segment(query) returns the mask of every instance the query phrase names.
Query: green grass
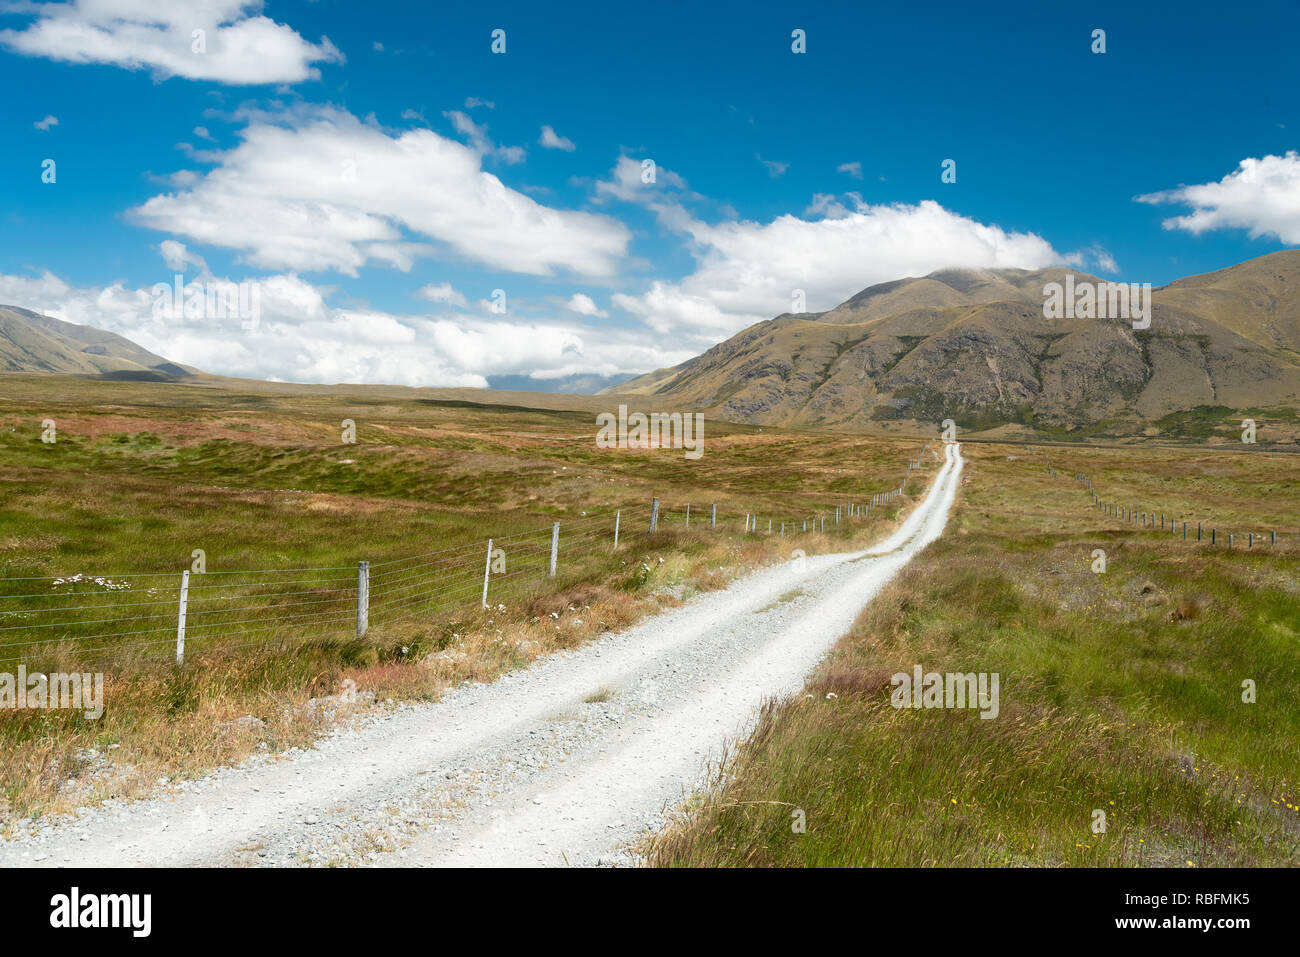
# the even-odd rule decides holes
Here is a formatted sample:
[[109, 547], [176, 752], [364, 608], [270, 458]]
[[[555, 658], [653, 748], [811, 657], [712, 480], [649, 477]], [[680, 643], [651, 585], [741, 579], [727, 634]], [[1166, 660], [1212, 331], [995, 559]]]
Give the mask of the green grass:
[[[950, 528], [871, 604], [801, 696], [768, 708], [755, 731], [682, 823], [650, 847], [651, 859], [660, 865], [885, 866], [1245, 866], [1294, 864], [1300, 857], [1300, 590], [1300, 550], [1294, 525], [1278, 548], [1227, 551], [1105, 521], [1076, 482], [1048, 477], [1040, 461], [1006, 459], [1012, 448], [967, 447], [969, 476]], [[891, 675], [919, 664], [927, 671], [1000, 674], [1000, 714], [986, 721], [974, 710], [896, 709], [890, 703]], [[1080, 469], [1098, 475], [1104, 464], [1123, 469], [1135, 500], [1153, 504], [1170, 489], [1163, 474], [1178, 467], [1177, 453], [1069, 452]], [[1271, 467], [1268, 458], [1216, 459], [1222, 519], [1239, 523], [1279, 493], [1262, 491], [1255, 480]], [[1297, 492], [1291, 481], [1276, 508], [1297, 515]], [[1091, 572], [1093, 548], [1108, 551], [1107, 572]], [[791, 830], [792, 807], [806, 812], [807, 833]], [[1242, 681], [1255, 681], [1257, 702], [1244, 703]], [[1105, 812], [1106, 832], [1093, 833], [1096, 811]]]
[[[652, 613], [684, 591], [718, 588], [741, 571], [790, 554], [846, 547], [878, 537], [928, 480], [936, 465], [928, 463], [895, 507], [814, 535], [743, 535], [747, 511], [789, 522], [895, 487], [921, 442], [911, 437], [872, 438], [706, 423], [704, 458], [687, 462], [679, 450], [621, 451], [595, 447], [597, 399], [536, 398], [543, 408], [436, 397], [424, 390], [237, 387], [0, 375], [0, 660], [0, 668], [106, 670], [106, 714], [95, 723], [67, 713], [0, 712], [0, 827], [6, 818], [100, 797], [139, 794], [161, 775], [188, 774], [244, 756], [260, 744], [272, 750], [308, 742], [320, 725], [299, 712], [309, 697], [336, 694], [345, 677], [382, 698], [429, 699], [461, 680], [484, 680]], [[206, 554], [206, 573], [192, 575], [185, 666], [173, 665], [179, 577], [198, 548]], [[359, 560], [372, 562], [370, 629], [361, 641], [355, 637], [355, 578]], [[492, 574], [487, 611], [478, 607], [488, 537], [504, 551], [506, 571]], [[111, 745], [122, 779], [101, 783], [81, 755]], [[266, 722], [259, 735], [231, 735], [226, 725], [248, 713]], [[552, 521], [561, 524], [559, 572], [546, 576]], [[651, 537], [646, 522], [651, 498], [661, 501], [660, 530]], [[109, 584], [18, 579], [108, 575]], [[84, 778], [89, 796], [65, 796], [68, 778]], [[41, 421], [57, 421], [57, 443], [41, 443]], [[342, 420], [356, 422], [357, 444], [341, 442]], [[622, 509], [619, 550], [612, 549], [613, 510]], [[84, 613], [51, 618], [52, 608], [85, 607]], [[717, 503], [720, 525], [708, 529], [708, 506]]]

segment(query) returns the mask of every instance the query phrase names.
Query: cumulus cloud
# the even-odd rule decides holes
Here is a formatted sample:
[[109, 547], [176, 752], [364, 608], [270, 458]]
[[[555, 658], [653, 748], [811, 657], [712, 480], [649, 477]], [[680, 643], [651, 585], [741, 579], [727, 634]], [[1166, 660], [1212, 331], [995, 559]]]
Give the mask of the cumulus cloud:
[[159, 251], [167, 268], [174, 272], [184, 272], [188, 265], [195, 265], [201, 274], [210, 274], [209, 268], [203, 257], [188, 250], [185, 244], [172, 240], [164, 240], [159, 246]]
[[57, 117], [51, 114], [46, 116], [41, 120], [33, 124], [37, 130], [46, 131], [59, 124]]
[[254, 328], [245, 328], [239, 318], [168, 317], [156, 315], [153, 288], [130, 288], [118, 282], [108, 287], [76, 288], [49, 272], [36, 277], [0, 274], [0, 300], [65, 320], [113, 331], [168, 359], [219, 374], [277, 381], [383, 383], [415, 386], [486, 387], [489, 375], [524, 375], [546, 380], [581, 374], [604, 376], [636, 372], [682, 362], [693, 354], [676, 342], [666, 344], [644, 330], [615, 330], [605, 323], [589, 327], [582, 320], [546, 321], [511, 316], [397, 315], [371, 309], [331, 307], [321, 289], [291, 273], [257, 279], [260, 319]]
[[608, 313], [598, 307], [592, 298], [582, 293], [574, 293], [565, 306], [570, 310], [582, 315], [604, 318], [608, 318]]
[[511, 165], [524, 161], [526, 151], [520, 146], [498, 146], [487, 136], [487, 126], [475, 123], [466, 113], [459, 111], [449, 111], [443, 114], [451, 121], [456, 131], [467, 138], [471, 147], [481, 156], [489, 156]]
[[576, 150], [576, 145], [568, 138], [558, 135], [550, 125], [543, 125], [539, 142], [544, 148], [561, 150], [569, 152]]
[[1248, 158], [1241, 160], [1236, 170], [1216, 182], [1189, 186], [1138, 196], [1137, 201], [1150, 204], [1179, 204], [1192, 207], [1191, 214], [1164, 219], [1164, 229], [1180, 229], [1196, 234], [1216, 229], [1240, 228], [1249, 230], [1251, 238], [1274, 236], [1286, 244], [1300, 244], [1300, 153], [1289, 151], [1284, 156], [1266, 155], [1262, 159]]
[[686, 225], [698, 264], [694, 272], [679, 282], [657, 281], [641, 295], [615, 294], [612, 304], [642, 318], [652, 329], [664, 334], [678, 334], [701, 347], [759, 321], [790, 310], [794, 289], [804, 290], [809, 312], [830, 309], [870, 284], [911, 276], [918, 276], [946, 267], [995, 268], [1036, 268], [1070, 260], [1036, 234], [1011, 232], [953, 213], [935, 202], [871, 206], [855, 200], [852, 211], [837, 203], [836, 215], [812, 220], [785, 214], [768, 223], [741, 221], [712, 225], [693, 219]]
[[335, 108], [307, 108], [279, 115], [252, 114], [236, 148], [211, 154], [218, 168], [174, 182], [178, 190], [155, 196], [128, 213], [137, 223], [200, 243], [238, 250], [246, 262], [271, 270], [335, 270], [352, 276], [370, 260], [408, 270], [416, 257], [431, 255], [444, 247], [461, 258], [518, 274], [551, 275], [560, 269], [590, 277], [609, 277], [625, 254], [631, 235], [623, 223], [604, 215], [550, 208], [507, 186], [483, 169], [478, 151], [426, 129], [405, 130], [394, 136]]
[[467, 298], [447, 281], [436, 285], [432, 284], [426, 285], [417, 290], [416, 295], [426, 301], [451, 305], [463, 308], [468, 305]]
[[237, 85], [299, 82], [320, 77], [313, 64], [342, 62], [345, 58], [326, 37], [313, 45], [291, 28], [261, 15], [261, 0], [170, 0], [164, 4], [139, 0], [73, 0], [67, 3], [24, 3], [11, 5], [10, 12], [36, 17], [25, 29], [0, 31], [0, 44], [20, 54], [82, 64], [110, 64], [134, 70], [149, 69], [159, 80], [173, 76]]
[[842, 163], [835, 168], [837, 172], [846, 174], [855, 179], [863, 179], [862, 164], [858, 161]]

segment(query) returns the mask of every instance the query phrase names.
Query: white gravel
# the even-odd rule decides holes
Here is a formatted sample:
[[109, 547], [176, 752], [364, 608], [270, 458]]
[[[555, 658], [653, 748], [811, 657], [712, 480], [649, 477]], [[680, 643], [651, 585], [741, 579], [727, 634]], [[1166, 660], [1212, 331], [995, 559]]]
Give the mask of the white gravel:
[[662, 826], [672, 808], [698, 788], [709, 762], [716, 762], [726, 742], [745, 736], [763, 700], [798, 692], [805, 677], [880, 588], [919, 551], [943, 532], [963, 465], [958, 446], [949, 444], [944, 465], [924, 500], [889, 539], [866, 551], [796, 559], [748, 576], [724, 591], [705, 594], [630, 629], [548, 657], [490, 684], [464, 684], [433, 704], [403, 705], [341, 727], [312, 747], [280, 758], [258, 758], [143, 801], [83, 810], [75, 821], [37, 826], [34, 833], [0, 843], [0, 866], [320, 865], [483, 866], [634, 864], [628, 848], [646, 833]]

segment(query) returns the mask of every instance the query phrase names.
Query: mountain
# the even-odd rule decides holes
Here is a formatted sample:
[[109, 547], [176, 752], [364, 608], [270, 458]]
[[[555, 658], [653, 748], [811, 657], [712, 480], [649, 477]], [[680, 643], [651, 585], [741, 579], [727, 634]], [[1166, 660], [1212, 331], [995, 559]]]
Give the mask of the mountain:
[[580, 373], [556, 379], [541, 379], [526, 375], [509, 374], [487, 376], [488, 388], [497, 391], [507, 391], [563, 393], [589, 395], [610, 389], [635, 377], [630, 374], [604, 376], [592, 373], [584, 374]]
[[127, 339], [109, 332], [52, 318], [18, 307], [0, 305], [0, 372], [39, 372], [100, 375], [116, 378], [163, 378], [189, 375], [196, 371], [151, 353]]
[[1300, 397], [1300, 249], [1270, 254], [1217, 272], [1186, 278], [1153, 290], [1150, 328], [1136, 331], [1127, 319], [1044, 318], [1045, 285], [1072, 276], [1074, 284], [1103, 281], [1061, 266], [1039, 270], [948, 270], [871, 286], [826, 313], [780, 316], [751, 326], [692, 360], [604, 390], [608, 394], [653, 397], [656, 403], [685, 405], [729, 421], [858, 429], [883, 420], [937, 421], [950, 416], [969, 428], [1015, 422], [1071, 430], [1082, 427], [1135, 431], [1167, 415], [1208, 405], [1241, 409], [1295, 405]]

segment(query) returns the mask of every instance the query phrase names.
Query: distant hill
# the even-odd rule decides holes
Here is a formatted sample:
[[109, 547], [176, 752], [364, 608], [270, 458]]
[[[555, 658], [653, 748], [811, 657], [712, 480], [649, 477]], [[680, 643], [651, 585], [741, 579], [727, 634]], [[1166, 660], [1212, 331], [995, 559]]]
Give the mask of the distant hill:
[[556, 379], [540, 379], [525, 375], [510, 374], [487, 376], [488, 387], [493, 390], [554, 393], [565, 393], [589, 395], [608, 389], [635, 377], [630, 374], [606, 376], [594, 374], [576, 374]]
[[949, 416], [972, 428], [1012, 422], [1072, 430], [1093, 425], [1130, 432], [1172, 413], [1208, 406], [1242, 409], [1300, 403], [1300, 249], [1263, 256], [1214, 273], [1186, 278], [1154, 290], [1150, 329], [1136, 331], [1123, 319], [1048, 319], [1043, 316], [1044, 285], [1073, 275], [1075, 282], [1102, 280], [1061, 266], [1040, 270], [947, 270], [872, 286], [826, 313], [780, 316], [754, 325], [689, 361], [604, 390], [609, 394], [653, 396], [656, 402], [685, 405], [733, 422], [853, 428], [888, 420], [938, 421]]
[[18, 307], [0, 305], [0, 372], [37, 372], [100, 375], [116, 378], [162, 378], [190, 375], [196, 371], [151, 353], [127, 339], [109, 332], [52, 318]]

